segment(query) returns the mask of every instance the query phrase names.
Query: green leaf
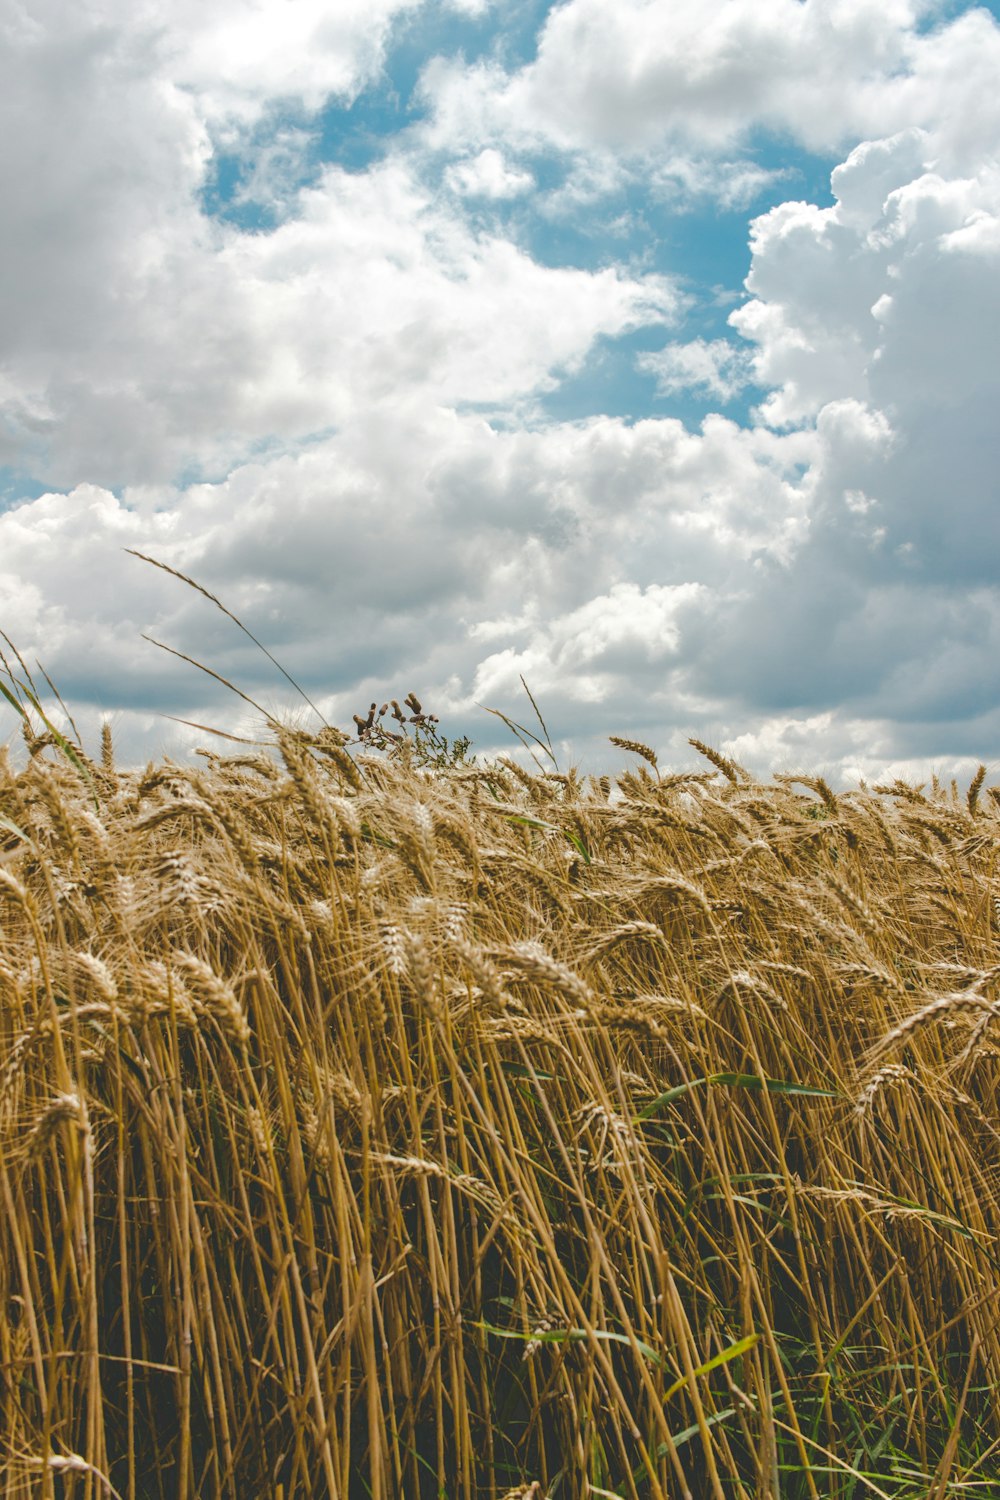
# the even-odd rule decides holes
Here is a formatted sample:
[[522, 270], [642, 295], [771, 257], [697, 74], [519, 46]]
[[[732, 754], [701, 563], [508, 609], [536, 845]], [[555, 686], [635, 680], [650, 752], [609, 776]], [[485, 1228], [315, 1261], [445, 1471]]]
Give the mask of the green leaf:
[[583, 840], [575, 833], [566, 829], [562, 830], [563, 835], [578, 852], [584, 860], [586, 864], [590, 865], [592, 860], [588, 850]]
[[765, 1078], [755, 1074], [731, 1073], [718, 1073], [688, 1081], [664, 1092], [643, 1108], [636, 1117], [636, 1123], [647, 1119], [691, 1090], [702, 1085], [713, 1085], [738, 1087], [753, 1091], [808, 1097], [829, 1098], [844, 1098], [840, 1091], [822, 1089], [789, 1081]]
[[886, 1203], [897, 1205], [924, 1218], [942, 1227], [952, 1229], [964, 1237], [973, 1241], [981, 1247], [978, 1234], [962, 1221], [934, 1210], [928, 1206], [882, 1191], [881, 1196]]
[[376, 832], [367, 822], [362, 822], [361, 827], [361, 835], [364, 840], [368, 842], [373, 842], [385, 848], [395, 849], [399, 846], [393, 841]]
[[23, 718], [27, 718], [26, 710], [17, 698], [0, 682], [0, 693]]
[[74, 767], [89, 787], [95, 810], [100, 811], [100, 803], [96, 787], [92, 777], [86, 766], [72, 746], [46, 716], [36, 700], [33, 705], [65, 757]]
[[561, 828], [551, 823], [524, 814], [506, 814], [506, 820], [512, 823], [532, 828], [544, 832], [562, 835], [577, 851], [588, 865], [592, 863], [592, 858], [583, 840], [576, 834], [570, 830]]
[[844, 1098], [840, 1091], [824, 1089], [799, 1084], [794, 1082], [761, 1077], [755, 1074], [720, 1073], [709, 1076], [706, 1081], [710, 1083], [741, 1087], [751, 1091], [766, 1091], [771, 1093], [809, 1097], [830, 1098]]
[[12, 832], [19, 837], [25, 842], [30, 842], [29, 835], [24, 832], [18, 825], [4, 815], [0, 813], [0, 825]]
[[[89, 787], [96, 811], [101, 809], [95, 784], [89, 771], [79, 755], [46, 715], [35, 694], [25, 687], [22, 683], [18, 683], [28, 702], [38, 715], [65, 757], [74, 767]], [[28, 716], [23, 704], [11, 694], [9, 690], [0, 682], [0, 692], [22, 717], [28, 723]]]
[[[700, 1424], [694, 1424], [672, 1438], [672, 1445], [675, 1450], [685, 1445], [702, 1431]], [[735, 1415], [735, 1408], [731, 1407], [705, 1417], [704, 1428], [710, 1428]], [[668, 1444], [661, 1443], [653, 1456], [657, 1460], [667, 1457], [669, 1452]], [[640, 1465], [633, 1472], [633, 1479], [637, 1482], [647, 1475], [646, 1465]]]
[[636, 1117], [636, 1122], [644, 1121], [693, 1089], [701, 1086], [710, 1081], [706, 1077], [701, 1077], [674, 1087], [661, 1094], [649, 1104], [644, 1107]]
[[504, 1073], [511, 1077], [523, 1079], [532, 1079], [536, 1078], [543, 1081], [551, 1081], [557, 1076], [540, 1068], [530, 1069], [521, 1063], [500, 1059], [500, 1065]]
[[[683, 1431], [673, 1438], [673, 1445], [675, 1449], [681, 1447], [699, 1434], [701, 1428], [697, 1423], [683, 1430]], [[704, 1425], [707, 1429], [735, 1415], [735, 1408], [730, 1407], [720, 1412], [714, 1413], [706, 1417]], [[658, 1459], [667, 1455], [667, 1444], [662, 1444], [657, 1453]]]
[[761, 1334], [754, 1333], [739, 1340], [693, 1370], [690, 1376], [686, 1375], [678, 1378], [665, 1393], [664, 1400], [668, 1400], [688, 1383], [691, 1378], [702, 1376], [744, 1354], [754, 1347], [759, 1342]]
[[626, 1335], [605, 1330], [572, 1328], [542, 1331], [537, 1333], [501, 1329], [483, 1320], [477, 1325], [497, 1336], [522, 1342], [547, 1343], [588, 1342], [592, 1339], [618, 1343], [630, 1348], [637, 1347], [644, 1356], [659, 1367], [663, 1367], [662, 1357], [650, 1346], [638, 1338], [630, 1338]]

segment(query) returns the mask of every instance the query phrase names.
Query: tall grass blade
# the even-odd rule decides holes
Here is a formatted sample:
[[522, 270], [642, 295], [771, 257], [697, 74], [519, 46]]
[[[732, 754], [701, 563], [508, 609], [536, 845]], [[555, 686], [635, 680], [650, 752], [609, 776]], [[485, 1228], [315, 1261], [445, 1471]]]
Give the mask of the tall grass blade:
[[143, 633], [142, 638], [155, 646], [195, 667], [234, 693], [263, 716], [269, 725], [276, 726], [278, 721], [261, 705], [227, 679], [208, 667], [182, 652], [159, 641]]
[[707, 1085], [736, 1087], [753, 1092], [765, 1091], [772, 1094], [834, 1099], [845, 1097], [840, 1091], [825, 1089], [799, 1084], [795, 1082], [762, 1077], [758, 1075], [732, 1072], [722, 1072], [693, 1079], [664, 1091], [638, 1113], [637, 1120], [648, 1119], [692, 1090]]
[[665, 1401], [689, 1384], [691, 1379], [698, 1378], [747, 1353], [759, 1343], [761, 1335], [756, 1332], [737, 1341], [708, 1360], [702, 1363], [692, 1371], [690, 1376], [685, 1375], [674, 1381], [666, 1391], [663, 1398]]
[[223, 604], [219, 598], [186, 574], [161, 561], [131, 548], [124, 548], [126, 552], [182, 581], [211, 602], [245, 634], [251, 641], [272, 663], [313, 711], [325, 726], [329, 727], [322, 713], [299, 684], [284, 667], [238, 617]]

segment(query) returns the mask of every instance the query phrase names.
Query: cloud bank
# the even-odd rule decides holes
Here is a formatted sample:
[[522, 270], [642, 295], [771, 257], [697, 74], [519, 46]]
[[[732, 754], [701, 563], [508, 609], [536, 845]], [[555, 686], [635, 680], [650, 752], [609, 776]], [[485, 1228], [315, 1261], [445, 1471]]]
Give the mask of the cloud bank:
[[[74, 7], [52, 0], [39, 10], [8, 9], [0, 70], [0, 181], [13, 230], [0, 241], [0, 457], [9, 501], [0, 514], [0, 627], [57, 680], [87, 734], [110, 712], [126, 753], [138, 758], [205, 741], [161, 717], [169, 712], [245, 733], [253, 721], [213, 683], [142, 642], [144, 631], [208, 662], [278, 713], [294, 706], [285, 685], [206, 601], [122, 551], [135, 546], [194, 576], [248, 622], [336, 723], [378, 695], [414, 688], [455, 731], [495, 741], [483, 702], [522, 715], [524, 676], [568, 756], [598, 770], [614, 762], [606, 734], [637, 734], [683, 762], [689, 733], [716, 741], [756, 768], [822, 769], [835, 778], [967, 769], [998, 745], [997, 366], [991, 335], [1000, 322], [1000, 26], [981, 8], [942, 18], [930, 5], [731, 0], [706, 27], [704, 6], [570, 0], [545, 13], [527, 60], [512, 57], [498, 11], [459, 5], [450, 51], [417, 1], [343, 6], [256, 4]], [[706, 338], [690, 322], [700, 291], [648, 223], [663, 203], [701, 235], [713, 213], [743, 245], [745, 287], [726, 319]], [[369, 161], [349, 166], [317, 151], [322, 128], [392, 94], [394, 48], [424, 55], [408, 107], [386, 103]], [[631, 360], [637, 396], [624, 414], [600, 405], [555, 417], [551, 402], [585, 381], [609, 348]], [[786, 193], [803, 156], [827, 160], [831, 192], [821, 203]], [[205, 197], [227, 159], [243, 165], [226, 203]], [[704, 404], [696, 421], [669, 410], [693, 392]]]

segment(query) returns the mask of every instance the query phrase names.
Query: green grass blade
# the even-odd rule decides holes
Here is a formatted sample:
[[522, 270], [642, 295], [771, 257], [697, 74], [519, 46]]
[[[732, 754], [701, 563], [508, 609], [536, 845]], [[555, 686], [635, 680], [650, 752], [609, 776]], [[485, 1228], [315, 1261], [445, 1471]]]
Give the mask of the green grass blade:
[[709, 1082], [709, 1078], [700, 1077], [674, 1087], [661, 1094], [642, 1109], [635, 1118], [637, 1123], [650, 1118], [661, 1110], [690, 1091]]
[[31, 843], [29, 835], [22, 830], [14, 821], [0, 813], [0, 827], [5, 828], [19, 837], [26, 843]]
[[[672, 1438], [672, 1445], [675, 1450], [687, 1444], [703, 1430], [699, 1424], [693, 1424]], [[735, 1414], [736, 1408], [730, 1407], [705, 1417], [704, 1428], [710, 1428], [727, 1420]], [[653, 1456], [656, 1461], [669, 1456], [669, 1444], [661, 1443]], [[637, 1483], [647, 1476], [646, 1466], [642, 1463], [633, 1472], [633, 1480]]]
[[506, 821], [535, 829], [541, 831], [561, 835], [574, 847], [588, 865], [592, 864], [592, 858], [584, 842], [576, 833], [553, 824], [524, 814], [506, 814]]
[[715, 1084], [739, 1087], [752, 1091], [766, 1091], [770, 1093], [808, 1097], [827, 1098], [844, 1098], [840, 1091], [824, 1089], [803, 1085], [790, 1081], [765, 1078], [755, 1074], [731, 1073], [718, 1073], [709, 1076], [705, 1081]]
[[691, 1372], [691, 1376], [685, 1375], [677, 1379], [667, 1390], [663, 1399], [667, 1400], [688, 1384], [690, 1379], [704, 1375], [746, 1353], [759, 1342], [761, 1336], [758, 1332], [744, 1337], [700, 1365]]
[[[96, 785], [88, 768], [78, 752], [55, 726], [45, 713], [34, 693], [25, 688], [23, 684], [19, 684], [30, 705], [38, 715], [60, 750], [88, 786], [96, 810], [100, 810], [100, 803]], [[9, 693], [0, 685], [0, 689], [11, 702]], [[27, 713], [21, 705], [20, 711], [27, 722]]]
[[557, 1075], [539, 1068], [529, 1069], [521, 1063], [505, 1059], [500, 1059], [500, 1067], [507, 1076], [519, 1079], [528, 1079], [546, 1081], [553, 1081]]
[[635, 1118], [637, 1122], [646, 1120], [694, 1088], [704, 1085], [737, 1087], [753, 1091], [796, 1096], [822, 1098], [844, 1098], [840, 1091], [816, 1088], [791, 1081], [766, 1078], [759, 1075], [730, 1072], [722, 1072], [694, 1079], [665, 1091], [641, 1110]]
[[15, 696], [5, 687], [3, 683], [0, 683], [0, 693], [23, 719], [27, 720], [27, 714], [25, 708]]
[[[693, 1424], [678, 1434], [673, 1439], [673, 1445], [675, 1449], [684, 1445], [698, 1435], [702, 1428], [697, 1424]], [[704, 1425], [708, 1429], [735, 1415], [735, 1408], [729, 1407], [720, 1412], [714, 1413], [706, 1417]], [[657, 1458], [666, 1456], [667, 1448], [665, 1443], [657, 1450]]]
[[478, 1325], [486, 1331], [503, 1338], [516, 1340], [526, 1343], [553, 1343], [601, 1341], [618, 1343], [629, 1348], [637, 1347], [644, 1356], [657, 1366], [662, 1367], [664, 1362], [659, 1353], [642, 1340], [608, 1330], [572, 1328], [542, 1331], [535, 1333], [500, 1328], [483, 1320]]
[[508, 814], [505, 819], [512, 823], [533, 828], [540, 831], [546, 831], [550, 832], [555, 831], [552, 825], [544, 821], [526, 815], [518, 814]]
[[563, 835], [577, 851], [588, 866], [592, 863], [592, 858], [583, 840], [578, 835], [567, 829], [561, 830]]

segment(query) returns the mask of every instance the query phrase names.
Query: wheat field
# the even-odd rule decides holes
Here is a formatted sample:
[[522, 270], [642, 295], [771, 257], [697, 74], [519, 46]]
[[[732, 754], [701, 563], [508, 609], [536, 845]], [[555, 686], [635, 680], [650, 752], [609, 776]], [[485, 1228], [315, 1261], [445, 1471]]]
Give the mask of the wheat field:
[[992, 789], [902, 785], [835, 793], [818, 777], [757, 779], [705, 745], [693, 770], [663, 775], [645, 745], [617, 740], [624, 768], [614, 781], [419, 753], [410, 739], [346, 747], [344, 734], [275, 728], [271, 748], [119, 771], [110, 739], [94, 762], [54, 733], [27, 733], [28, 749], [0, 761], [0, 1496], [181, 1500], [218, 1497], [480, 1500], [504, 1497], [1000, 1497], [998, 1083], [1000, 816]]

